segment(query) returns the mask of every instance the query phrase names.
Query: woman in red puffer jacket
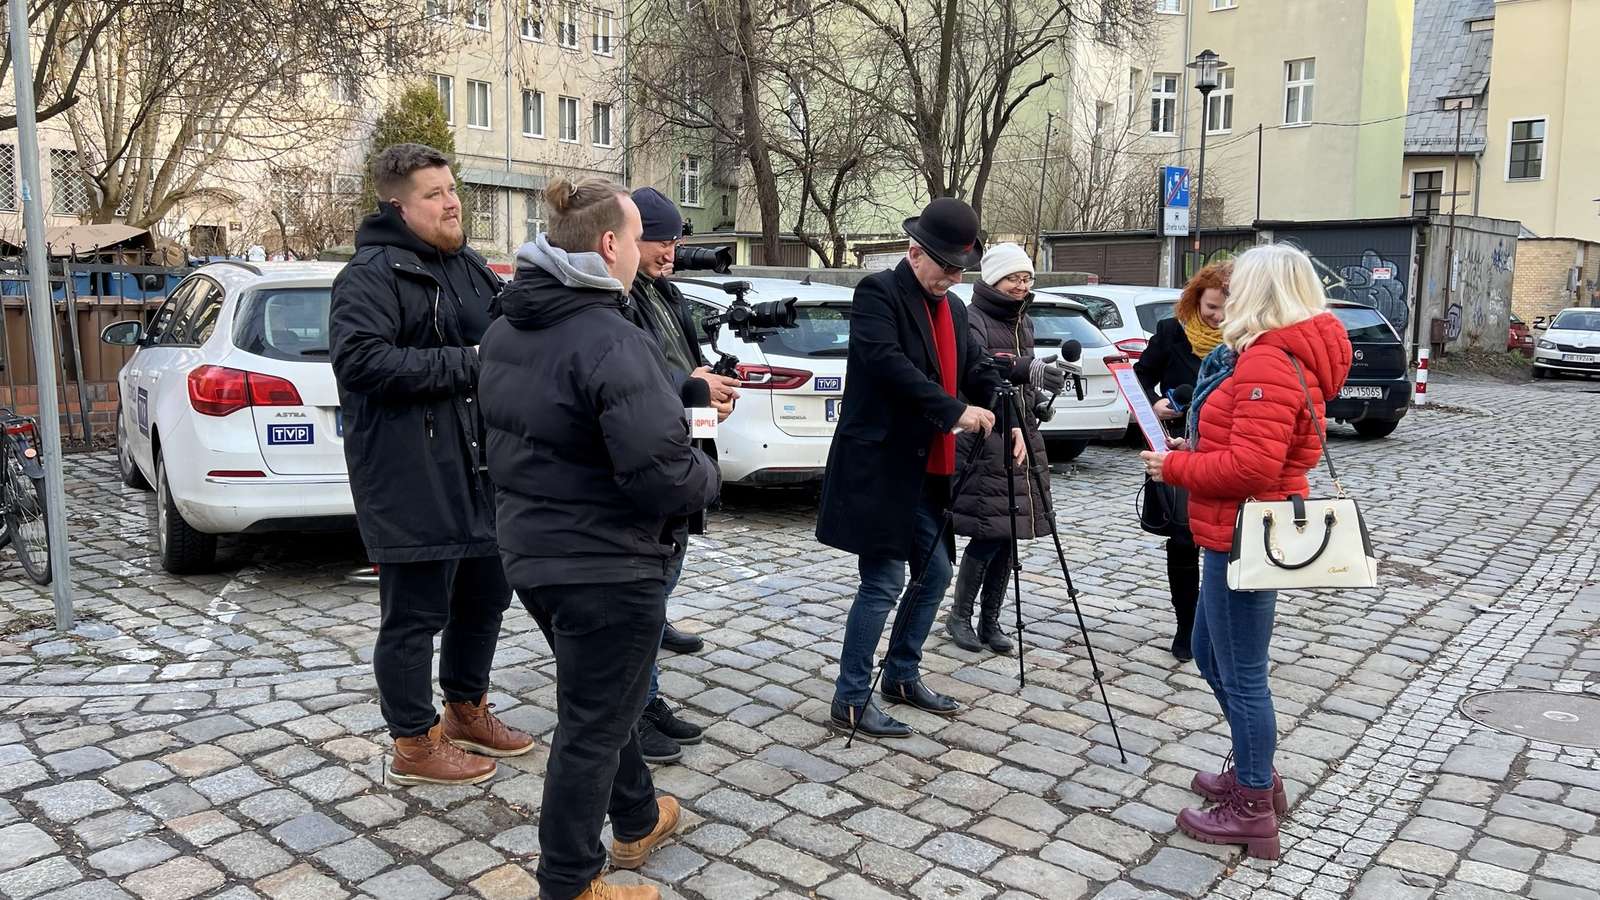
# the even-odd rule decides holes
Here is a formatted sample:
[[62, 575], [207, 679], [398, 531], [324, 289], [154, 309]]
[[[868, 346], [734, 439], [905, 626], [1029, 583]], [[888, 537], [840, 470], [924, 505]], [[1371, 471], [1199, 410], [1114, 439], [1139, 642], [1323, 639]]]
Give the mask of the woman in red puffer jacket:
[[[1343, 325], [1325, 309], [1323, 288], [1306, 254], [1285, 244], [1251, 248], [1235, 260], [1222, 328], [1223, 344], [1204, 360], [1189, 411], [1188, 436], [1171, 441], [1170, 453], [1141, 453], [1150, 477], [1189, 490], [1189, 525], [1204, 554], [1199, 605], [1193, 636], [1195, 661], [1217, 698], [1231, 729], [1234, 765], [1217, 774], [1197, 773], [1192, 788], [1218, 805], [1208, 810], [1184, 809], [1177, 825], [1192, 837], [1210, 843], [1246, 845], [1248, 855], [1275, 860], [1279, 854], [1278, 817], [1288, 809], [1282, 783], [1272, 764], [1277, 728], [1268, 679], [1268, 657], [1277, 592], [1229, 590], [1227, 568], [1239, 506], [1245, 499], [1274, 500], [1308, 493], [1307, 473], [1321, 456], [1317, 421], [1325, 421], [1325, 398], [1335, 396], [1349, 372], [1353, 351]], [[1291, 357], [1299, 362], [1317, 414], [1313, 420]]]

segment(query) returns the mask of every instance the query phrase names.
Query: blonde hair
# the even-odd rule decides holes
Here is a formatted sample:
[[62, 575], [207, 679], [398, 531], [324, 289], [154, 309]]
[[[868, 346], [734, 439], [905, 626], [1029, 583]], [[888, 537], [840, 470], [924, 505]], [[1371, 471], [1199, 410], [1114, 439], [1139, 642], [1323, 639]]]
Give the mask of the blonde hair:
[[1221, 331], [1223, 343], [1241, 353], [1263, 334], [1310, 319], [1325, 310], [1325, 294], [1311, 261], [1303, 251], [1285, 244], [1273, 244], [1253, 247], [1234, 259]]

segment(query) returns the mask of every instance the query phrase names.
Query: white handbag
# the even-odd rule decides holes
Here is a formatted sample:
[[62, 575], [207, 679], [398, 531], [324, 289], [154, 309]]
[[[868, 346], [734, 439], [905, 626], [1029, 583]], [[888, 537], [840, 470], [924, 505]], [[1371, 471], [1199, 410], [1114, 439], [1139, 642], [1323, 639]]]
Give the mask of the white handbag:
[[1306, 499], [1294, 494], [1285, 500], [1264, 502], [1251, 499], [1242, 503], [1237, 516], [1227, 574], [1229, 588], [1237, 591], [1350, 588], [1371, 588], [1377, 585], [1377, 562], [1370, 537], [1356, 501], [1348, 496], [1338, 478], [1327, 447], [1323, 429], [1298, 360], [1288, 354], [1298, 377], [1336, 494], [1328, 499]]

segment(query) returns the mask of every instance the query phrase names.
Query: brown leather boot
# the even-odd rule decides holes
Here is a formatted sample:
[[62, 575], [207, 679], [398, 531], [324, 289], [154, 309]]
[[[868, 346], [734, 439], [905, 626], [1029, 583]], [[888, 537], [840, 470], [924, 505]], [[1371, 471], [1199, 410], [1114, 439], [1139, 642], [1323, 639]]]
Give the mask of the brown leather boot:
[[654, 829], [646, 836], [638, 840], [624, 843], [613, 841], [610, 857], [612, 864], [619, 868], [636, 869], [643, 865], [651, 852], [675, 832], [680, 818], [680, 805], [673, 796], [663, 795], [657, 798], [658, 810], [658, 820]]
[[389, 778], [401, 785], [431, 784], [476, 784], [491, 778], [496, 772], [496, 761], [466, 753], [451, 743], [443, 736], [444, 722], [437, 722], [425, 735], [396, 738], [388, 772]]
[[[1230, 753], [1224, 769], [1216, 773], [1197, 772], [1191, 782], [1191, 789], [1212, 802], [1222, 802], [1237, 783], [1236, 769], [1231, 764], [1232, 754]], [[1288, 808], [1285, 789], [1281, 777], [1274, 769], [1273, 776], [1273, 804], [1275, 814], [1281, 818], [1287, 814]]]
[[1223, 802], [1208, 810], [1184, 809], [1178, 814], [1177, 824], [1184, 833], [1202, 842], [1214, 844], [1243, 844], [1248, 856], [1269, 860], [1277, 860], [1281, 854], [1278, 819], [1273, 811], [1272, 788], [1252, 789], [1237, 784]]
[[528, 734], [509, 727], [493, 714], [485, 696], [477, 702], [447, 702], [442, 720], [445, 738], [458, 747], [487, 757], [511, 757], [525, 754], [533, 748], [535, 740]]
[[660, 900], [661, 895], [656, 887], [649, 885], [616, 885], [607, 883], [601, 877], [595, 877], [585, 891], [574, 900]]

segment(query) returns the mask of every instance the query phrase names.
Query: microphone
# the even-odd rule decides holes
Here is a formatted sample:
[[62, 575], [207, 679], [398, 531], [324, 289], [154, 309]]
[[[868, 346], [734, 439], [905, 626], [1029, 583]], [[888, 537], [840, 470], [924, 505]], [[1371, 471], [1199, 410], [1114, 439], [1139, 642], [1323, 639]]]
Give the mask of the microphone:
[[1077, 363], [1081, 360], [1082, 354], [1082, 344], [1077, 340], [1068, 340], [1062, 346], [1060, 355], [1063, 362], [1070, 363]]
[[681, 390], [681, 396], [692, 439], [715, 439], [717, 432], [718, 412], [711, 404], [711, 385], [703, 379], [692, 377], [687, 379]]
[[1166, 392], [1166, 397], [1175, 412], [1184, 412], [1192, 400], [1194, 389], [1193, 385], [1183, 385]]

